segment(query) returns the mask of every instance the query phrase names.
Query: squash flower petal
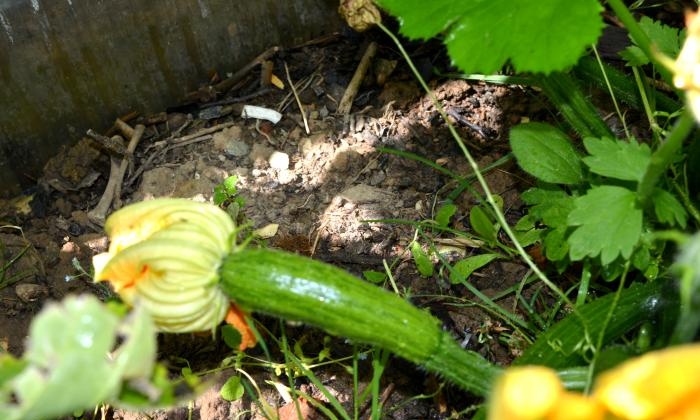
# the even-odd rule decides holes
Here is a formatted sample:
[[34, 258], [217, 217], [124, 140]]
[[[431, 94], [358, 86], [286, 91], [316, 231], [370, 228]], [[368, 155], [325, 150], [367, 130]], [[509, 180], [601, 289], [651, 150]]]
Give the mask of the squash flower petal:
[[601, 374], [596, 382], [593, 396], [604, 404], [614, 414], [621, 418], [637, 420], [668, 418], [700, 418], [700, 417], [685, 417], [679, 413], [696, 413], [700, 411], [700, 344], [673, 347], [659, 351], [648, 353], [642, 356], [628, 361], [610, 371]]
[[[95, 281], [109, 281], [125, 302], [130, 305], [140, 304], [151, 315], [158, 330], [166, 332], [191, 332], [212, 330], [225, 319], [232, 307], [229, 299], [219, 287], [219, 268], [223, 258], [231, 252], [235, 226], [229, 216], [216, 206], [182, 199], [157, 199], [128, 206], [111, 215], [106, 221], [105, 228], [111, 240], [108, 252], [94, 256]], [[248, 339], [241, 347], [253, 347], [255, 341], [247, 325], [233, 325]]]
[[[686, 101], [694, 116], [696, 121], [700, 122], [700, 19], [697, 12], [687, 12], [686, 17], [687, 36], [679, 54], [675, 62], [670, 62], [668, 65], [674, 73], [673, 82], [676, 87], [686, 92]], [[663, 61], [670, 61], [669, 58]]]
[[538, 366], [508, 368], [495, 384], [489, 403], [489, 420], [613, 420], [683, 420], [700, 419], [700, 344], [690, 344], [648, 353], [639, 357], [631, 359], [599, 375], [591, 396], [565, 391], [554, 370]]
[[552, 410], [564, 391], [563, 387], [554, 371], [548, 368], [537, 366], [527, 366], [525, 367], [517, 367], [508, 369], [497, 381], [491, 397], [490, 406], [489, 420], [533, 420], [542, 419]]

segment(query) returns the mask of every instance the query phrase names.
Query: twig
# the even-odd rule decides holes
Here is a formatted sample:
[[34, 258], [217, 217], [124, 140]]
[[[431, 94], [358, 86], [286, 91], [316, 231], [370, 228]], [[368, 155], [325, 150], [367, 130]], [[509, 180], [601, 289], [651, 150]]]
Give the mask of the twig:
[[167, 139], [159, 141], [154, 143], [152, 147], [158, 147], [164, 145], [173, 144], [186, 143], [190, 140], [214, 133], [230, 127], [235, 124], [232, 122], [226, 122], [207, 128], [198, 131], [181, 137], [171, 137]]
[[248, 73], [253, 68], [257, 65], [267, 60], [279, 51], [281, 47], [275, 46], [265, 51], [255, 58], [253, 60], [243, 67], [230, 77], [215, 85], [214, 89], [218, 92], [222, 93], [227, 91]]
[[213, 102], [208, 103], [199, 107], [202, 109], [222, 105], [228, 105], [247, 101], [249, 100], [275, 91], [275, 88], [264, 88], [250, 94], [238, 97], [228, 98]]
[[338, 107], [337, 114], [347, 114], [350, 112], [353, 102], [371, 62], [372, 59], [377, 51], [377, 45], [375, 42], [371, 42], [367, 48], [350, 82], [347, 87]]
[[219, 128], [214, 132], [230, 126], [234, 123], [227, 123], [212, 127], [209, 129], [201, 130], [200, 132], [177, 139], [176, 143], [171, 142], [171, 140], [166, 140], [159, 142], [153, 147], [158, 147], [166, 145], [162, 150], [157, 150], [150, 155], [138, 168], [125, 184], [127, 186], [131, 186], [133, 183], [153, 161], [157, 156], [162, 155], [173, 149], [195, 143], [212, 139], [214, 135], [204, 133], [214, 128]]
[[[120, 170], [120, 163], [119, 158], [113, 155], [110, 155], [110, 173], [106, 188], [96, 207], [92, 210], [88, 212], [88, 216], [89, 220], [103, 227], [105, 221], [106, 215], [112, 202], [116, 188], [118, 174]], [[111, 140], [116, 143], [124, 140], [119, 136], [114, 136]]]
[[134, 129], [124, 121], [119, 118], [117, 118], [114, 123], [114, 127], [120, 131], [124, 137], [128, 138], [132, 138], [134, 134]]
[[268, 134], [261, 130], [260, 125], [260, 120], [256, 118], [255, 128], [258, 133], [266, 138], [268, 142], [269, 143], [273, 146], [277, 147], [277, 145]]
[[[145, 125], [139, 124], [133, 129], [131, 129], [132, 135], [129, 143], [127, 147], [127, 155], [122, 159], [117, 177], [117, 181], [113, 201], [113, 207], [115, 210], [121, 208], [122, 204], [121, 199], [121, 192], [122, 184], [126, 171], [128, 165], [133, 166], [133, 154], [145, 131]], [[124, 125], [129, 126], [124, 123]]]
[[310, 131], [306, 114], [299, 97], [293, 82], [291, 78], [287, 64], [284, 61], [285, 72], [291, 89], [301, 113], [303, 120], [306, 133], [308, 136], [310, 133]]
[[97, 133], [94, 130], [90, 129], [85, 133], [99, 145], [102, 150], [107, 152], [110, 156], [114, 155], [120, 157], [124, 156], [126, 153], [126, 149], [123, 143], [123, 140], [121, 136], [114, 136], [110, 138]]
[[[127, 123], [132, 120], [138, 117], [139, 116], [139, 112], [137, 111], [133, 111], [129, 113], [119, 117], [117, 118], [123, 122]], [[110, 129], [109, 129], [105, 135], [108, 137], [114, 136], [114, 135], [118, 134], [118, 128], [115, 123]], [[125, 136], [128, 137], [132, 137], [129, 135]]]
[[201, 137], [205, 135], [214, 133], [230, 127], [234, 125], [233, 121], [220, 124], [204, 129], [198, 131], [198, 132], [191, 134], [178, 138], [172, 139], [167, 142], [175, 144], [183, 143], [198, 137]]

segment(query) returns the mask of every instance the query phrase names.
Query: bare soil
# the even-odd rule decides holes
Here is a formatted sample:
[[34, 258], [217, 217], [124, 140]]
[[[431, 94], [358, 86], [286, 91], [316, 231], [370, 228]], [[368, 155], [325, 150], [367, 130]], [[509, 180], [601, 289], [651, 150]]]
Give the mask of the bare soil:
[[[431, 279], [420, 276], [406, 248], [415, 235], [413, 226], [395, 223], [368, 223], [364, 220], [391, 219], [414, 221], [429, 219], [454, 186], [450, 179], [420, 162], [378, 151], [379, 147], [411, 152], [464, 176], [472, 172], [441, 118], [393, 48], [382, 39], [375, 63], [399, 65], [388, 75], [376, 66], [366, 78], [349, 117], [335, 115], [338, 103], [367, 44], [339, 37], [330, 42], [285, 51], [274, 57], [274, 73], [286, 82], [284, 62], [290, 67], [291, 78], [299, 84], [299, 96], [308, 117], [307, 133], [300, 110], [289, 90], [266, 89], [261, 95], [257, 74], [251, 74], [242, 87], [217, 100], [246, 97], [251, 99], [213, 107], [211, 102], [191, 103], [168, 110], [162, 122], [150, 124], [154, 116], [143, 116], [128, 124], [148, 123], [122, 187], [122, 204], [159, 197], [182, 197], [211, 202], [213, 188], [231, 175], [238, 175], [240, 195], [247, 201], [242, 213], [258, 228], [272, 223], [280, 226], [268, 245], [311, 256], [360, 274], [366, 270], [383, 271], [382, 261], [395, 262], [393, 273], [400, 290], [410, 292], [416, 305], [428, 307], [460, 341], [470, 334], [490, 337], [485, 341], [472, 340], [465, 344], [498, 363], [507, 364], [514, 355], [497, 338], [503, 327], [486, 313], [473, 306], [452, 306], [430, 295], [472, 298], [463, 286], [452, 285], [436, 273]], [[49, 162], [40, 181], [27, 197], [4, 201], [0, 206], [0, 225], [14, 225], [22, 229], [3, 228], [0, 235], [2, 257], [9, 266], [4, 278], [13, 282], [0, 289], [0, 346], [14, 354], [22, 353], [29, 323], [46, 302], [74, 293], [92, 293], [104, 298], [110, 293], [76, 271], [76, 262], [89, 271], [93, 255], [106, 249], [108, 242], [101, 229], [87, 217], [102, 196], [109, 173], [109, 157], [89, 139], [82, 139]], [[430, 83], [438, 98], [454, 117], [453, 122], [483, 167], [508, 154], [507, 129], [527, 118], [536, 119], [547, 110], [534, 94], [523, 88], [435, 78]], [[475, 402], [457, 390], [439, 387], [440, 380], [399, 359], [392, 359], [382, 383], [386, 393], [386, 418], [403, 419], [445, 418]], [[212, 378], [212, 389], [182, 407], [148, 413], [108, 410], [106, 416], [113, 419], [203, 419], [253, 418], [260, 413], [248, 397], [231, 403], [220, 398], [218, 388], [233, 371], [225, 371]], [[214, 367], [231, 353], [221, 343], [195, 336], [161, 337], [161, 356], [178, 372], [184, 358], [195, 370]], [[507, 217], [514, 222], [522, 215], [519, 192], [529, 186], [512, 160], [485, 174], [493, 191], [503, 197]], [[494, 262], [473, 276], [472, 283], [489, 296], [521, 280], [526, 268], [514, 262]], [[338, 363], [314, 370], [325, 385], [352, 410], [352, 378]], [[280, 418], [297, 418], [293, 405], [265, 380], [288, 384], [272, 370], [250, 368], [270, 405], [281, 407]], [[313, 355], [323, 348], [324, 333], [301, 326], [288, 326], [287, 333], [292, 340], [303, 340], [304, 354]], [[284, 117], [276, 125], [239, 117], [243, 103], [280, 110]], [[469, 231], [468, 212], [479, 198], [465, 192], [457, 198], [454, 228]], [[445, 62], [438, 50], [417, 48], [412, 53], [418, 64], [427, 69]], [[350, 354], [351, 347], [340, 338], [330, 344], [334, 359]], [[177, 143], [182, 137], [218, 126], [210, 135], [190, 144]], [[297, 387], [323, 402], [324, 396], [310, 383], [298, 380]], [[302, 404], [305, 419], [322, 418], [307, 402]], [[262, 322], [272, 331], [278, 331], [278, 321], [264, 318]], [[362, 387], [371, 378], [371, 369], [363, 365]], [[464, 248], [461, 255], [479, 253], [478, 249]], [[258, 349], [249, 354], [262, 357]], [[412, 398], [420, 394], [434, 397]]]

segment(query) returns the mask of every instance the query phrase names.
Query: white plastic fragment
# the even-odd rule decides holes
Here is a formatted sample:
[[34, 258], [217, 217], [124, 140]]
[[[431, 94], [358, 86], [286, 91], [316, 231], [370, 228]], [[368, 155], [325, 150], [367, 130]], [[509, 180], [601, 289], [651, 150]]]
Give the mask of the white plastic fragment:
[[272, 109], [257, 106], [249, 105], [244, 105], [241, 115], [242, 118], [252, 118], [266, 120], [271, 122], [275, 125], [282, 118], [282, 114]]

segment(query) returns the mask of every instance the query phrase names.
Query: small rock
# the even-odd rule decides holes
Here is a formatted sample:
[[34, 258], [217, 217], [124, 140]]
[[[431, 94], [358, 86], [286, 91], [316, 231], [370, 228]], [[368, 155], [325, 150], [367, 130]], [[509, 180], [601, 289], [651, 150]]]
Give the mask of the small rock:
[[238, 126], [232, 126], [214, 134], [213, 139], [213, 143], [215, 148], [224, 152], [229, 142], [239, 140], [241, 140], [242, 134], [242, 129]]
[[30, 283], [23, 283], [15, 286], [15, 292], [19, 299], [26, 303], [33, 302], [48, 296], [48, 291], [46, 287], [42, 285]]
[[254, 167], [260, 168], [265, 167], [273, 151], [269, 148], [259, 143], [255, 143], [253, 146], [249, 156], [250, 159], [253, 163]]
[[294, 172], [289, 170], [284, 169], [286, 170], [281, 170], [278, 175], [278, 182], [283, 185], [286, 185], [290, 183], [295, 180], [296, 176]]
[[393, 203], [397, 200], [393, 193], [371, 186], [363, 184], [358, 184], [347, 189], [340, 193], [339, 197], [359, 205], [369, 203]]
[[327, 117], [330, 113], [327, 107], [324, 104], [319, 111], [319, 115], [322, 119]]
[[218, 106], [213, 106], [205, 108], [199, 111], [198, 115], [199, 119], [208, 120], [219, 118], [222, 116], [223, 106], [217, 105]]
[[63, 217], [68, 218], [73, 210], [73, 208], [70, 202], [66, 201], [63, 197], [59, 197], [54, 203], [54, 205], [59, 212]]
[[230, 156], [236, 157], [240, 157], [245, 156], [249, 153], [250, 147], [244, 142], [240, 140], [232, 140], [227, 143], [224, 149], [224, 153]]
[[289, 155], [283, 152], [275, 151], [270, 156], [268, 160], [271, 168], [281, 170], [285, 170], [289, 168]]
[[82, 226], [86, 226], [89, 224], [89, 220], [88, 215], [85, 211], [73, 211], [71, 214], [71, 219], [76, 223]]
[[386, 175], [384, 171], [378, 170], [380, 171], [373, 172], [369, 180], [369, 184], [373, 186], [376, 186], [380, 184], [386, 179]]
[[175, 131], [181, 127], [187, 122], [188, 118], [187, 114], [179, 113], [170, 113], [167, 117], [167, 125], [171, 131]]

